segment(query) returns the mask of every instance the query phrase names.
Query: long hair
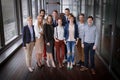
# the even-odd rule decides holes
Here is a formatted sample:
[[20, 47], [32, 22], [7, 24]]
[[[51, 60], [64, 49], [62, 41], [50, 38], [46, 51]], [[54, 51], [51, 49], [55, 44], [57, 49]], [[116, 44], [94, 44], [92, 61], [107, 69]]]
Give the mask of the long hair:
[[37, 24], [38, 22], [38, 26], [43, 27], [43, 16], [42, 15], [38, 15], [37, 18], [40, 18], [38, 17], [42, 18], [42, 21], [40, 23], [38, 20]]
[[74, 19], [73, 23], [76, 24], [76, 19], [72, 13], [71, 13], [68, 15]]
[[[52, 24], [53, 20], [52, 15], [48, 15], [46, 21], [47, 24]], [[48, 21], [48, 17], [51, 17], [51, 22]]]

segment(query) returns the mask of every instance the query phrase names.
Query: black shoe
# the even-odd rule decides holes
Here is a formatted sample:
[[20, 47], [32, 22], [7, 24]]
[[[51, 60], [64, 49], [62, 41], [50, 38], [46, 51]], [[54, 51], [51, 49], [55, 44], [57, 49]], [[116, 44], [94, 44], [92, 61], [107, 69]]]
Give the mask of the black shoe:
[[81, 62], [80, 65], [82, 68], [84, 66], [84, 62]]
[[80, 66], [81, 62], [80, 60], [78, 63], [75, 64], [78, 66]]
[[36, 62], [37, 67], [40, 68], [43, 66], [41, 65], [40, 65]]

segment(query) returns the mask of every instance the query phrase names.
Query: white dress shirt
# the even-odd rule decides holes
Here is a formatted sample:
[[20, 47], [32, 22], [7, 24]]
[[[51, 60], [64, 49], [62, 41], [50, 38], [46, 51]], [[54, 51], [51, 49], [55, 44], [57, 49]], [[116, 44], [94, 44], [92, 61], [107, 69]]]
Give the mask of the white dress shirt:
[[74, 35], [75, 31], [75, 25], [71, 25], [73, 26], [69, 25], [69, 36], [67, 41], [75, 41]]
[[54, 28], [54, 38], [56, 38], [60, 40], [64, 40], [64, 27], [62, 26], [58, 26]]
[[40, 27], [38, 27], [38, 23], [37, 20], [34, 27], [35, 33], [35, 37], [39, 39], [41, 36], [40, 32], [43, 32], [43, 29]]

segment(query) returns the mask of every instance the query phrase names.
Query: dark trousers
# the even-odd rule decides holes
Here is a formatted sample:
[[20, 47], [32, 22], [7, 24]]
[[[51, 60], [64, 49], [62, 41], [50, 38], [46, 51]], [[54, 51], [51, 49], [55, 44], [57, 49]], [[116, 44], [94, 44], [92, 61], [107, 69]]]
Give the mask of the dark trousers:
[[85, 65], [84, 63], [85, 67], [88, 67], [89, 65], [89, 57], [90, 59], [90, 68], [94, 68], [93, 69], [95, 68], [95, 64], [94, 60], [95, 50], [93, 50], [94, 43], [88, 43], [84, 42], [84, 51], [85, 61]]

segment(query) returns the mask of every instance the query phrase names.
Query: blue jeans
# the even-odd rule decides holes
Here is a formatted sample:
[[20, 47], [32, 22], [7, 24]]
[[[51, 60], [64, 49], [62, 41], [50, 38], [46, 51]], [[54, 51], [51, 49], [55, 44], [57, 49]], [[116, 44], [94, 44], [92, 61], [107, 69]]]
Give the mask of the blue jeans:
[[74, 59], [75, 55], [74, 57], [75, 49], [75, 41], [67, 41], [67, 45], [66, 43], [67, 47], [67, 62], [74, 62]]
[[93, 50], [94, 43], [88, 43], [84, 42], [84, 52], [85, 56], [84, 54], [85, 58], [85, 67], [88, 67], [89, 61], [89, 55], [90, 57], [90, 68], [94, 69], [95, 68], [95, 64], [94, 60], [95, 50]]

